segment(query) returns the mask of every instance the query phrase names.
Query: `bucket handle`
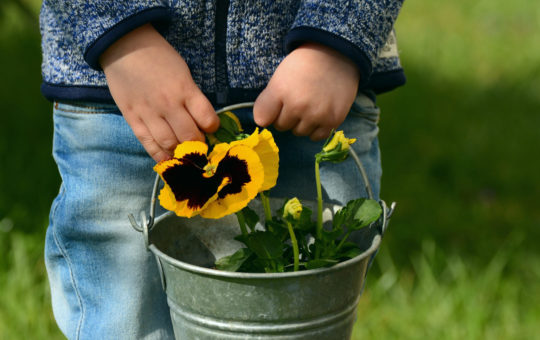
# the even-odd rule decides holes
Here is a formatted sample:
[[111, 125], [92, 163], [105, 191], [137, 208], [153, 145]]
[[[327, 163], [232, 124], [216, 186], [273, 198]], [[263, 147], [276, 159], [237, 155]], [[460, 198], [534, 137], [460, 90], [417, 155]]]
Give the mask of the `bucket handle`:
[[[145, 247], [148, 248], [149, 244], [149, 233], [154, 225], [156, 203], [157, 199], [157, 192], [159, 188], [160, 180], [161, 180], [158, 173], [154, 182], [150, 205], [150, 212], [148, 221], [146, 221], [145, 213], [141, 211], [141, 226], [139, 226], [132, 214], [127, 215], [133, 228], [137, 231], [143, 233]], [[368, 198], [373, 199], [373, 192], [366, 172], [362, 162], [353, 148], [349, 148], [349, 151], [360, 173], [363, 180]], [[380, 199], [380, 202], [383, 212], [380, 234], [384, 234], [389, 222], [390, 217], [395, 209], [396, 204], [394, 201], [388, 208], [384, 201]], [[216, 111], [216, 114], [243, 108], [252, 108], [255, 102], [245, 102], [224, 107]]]

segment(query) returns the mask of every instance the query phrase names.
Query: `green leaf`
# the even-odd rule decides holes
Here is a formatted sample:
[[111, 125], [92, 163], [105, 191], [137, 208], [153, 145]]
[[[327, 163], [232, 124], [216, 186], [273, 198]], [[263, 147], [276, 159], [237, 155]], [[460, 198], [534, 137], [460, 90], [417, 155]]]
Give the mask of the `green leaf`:
[[228, 131], [232, 134], [235, 135], [239, 133], [239, 128], [237, 124], [234, 119], [227, 115], [223, 113], [219, 113], [218, 116], [220, 120], [220, 129], [224, 129]]
[[294, 229], [299, 229], [305, 231], [311, 231], [315, 232], [316, 227], [316, 223], [312, 220], [312, 210], [305, 206], [304, 206], [301, 214], [299, 219], [293, 224]]
[[266, 226], [266, 230], [270, 232], [283, 243], [289, 238], [289, 234], [288, 229], [284, 221], [280, 220], [275, 217], [274, 216], [272, 221], [266, 221], [265, 228]]
[[341, 228], [342, 226], [345, 222], [347, 218], [347, 213], [348, 211], [347, 206], [342, 208], [336, 212], [333, 218], [333, 227], [336, 228]]
[[354, 214], [354, 218], [358, 223], [354, 229], [358, 229], [367, 226], [378, 219], [382, 213], [382, 209], [380, 205], [377, 201], [370, 199], [365, 199], [357, 208]]
[[247, 239], [248, 246], [259, 258], [268, 260], [280, 258], [283, 253], [283, 245], [280, 239], [270, 232], [266, 231], [257, 231], [248, 235], [248, 241]]
[[[343, 248], [337, 255], [338, 258], [353, 258], [361, 254], [362, 250], [352, 243], [346, 243], [343, 247]], [[344, 246], [347, 245], [352, 245], [348, 247]]]
[[282, 230], [283, 230], [287, 231], [287, 227], [284, 221], [280, 220], [275, 217], [270, 221], [266, 221], [267, 229]]
[[217, 260], [215, 263], [216, 268], [220, 270], [227, 271], [236, 272], [253, 253], [252, 251], [246, 248], [241, 248], [233, 254], [228, 256], [223, 257]]
[[379, 203], [375, 200], [364, 198], [361, 198], [349, 201], [346, 206], [339, 210], [335, 215], [333, 221], [334, 228], [338, 228], [346, 225], [350, 230], [357, 230], [366, 226], [377, 220], [382, 213], [382, 209]]
[[349, 155], [349, 149], [345, 149], [345, 150], [334, 151], [324, 152], [324, 151], [317, 154], [316, 155], [316, 161], [321, 162], [327, 161], [335, 163], [339, 163], [347, 159]]
[[308, 261], [306, 264], [306, 269], [314, 269], [333, 266], [340, 261], [333, 259], [313, 259], [315, 260]]
[[299, 248], [302, 258], [306, 259], [311, 257], [312, 255], [309, 248], [307, 234], [305, 234], [301, 231], [300, 231], [296, 234]]
[[231, 142], [235, 140], [236, 140], [235, 134], [234, 134], [226, 129], [222, 128], [219, 128], [214, 134], [215, 137], [221, 142]]
[[254, 231], [256, 225], [259, 221], [259, 217], [257, 213], [252, 209], [247, 206], [241, 210], [244, 216], [245, 221], [247, 225], [250, 229], [252, 231]]
[[335, 228], [329, 231], [324, 229], [322, 231], [322, 239], [327, 242], [336, 240], [337, 239], [343, 234], [343, 230], [340, 228]]

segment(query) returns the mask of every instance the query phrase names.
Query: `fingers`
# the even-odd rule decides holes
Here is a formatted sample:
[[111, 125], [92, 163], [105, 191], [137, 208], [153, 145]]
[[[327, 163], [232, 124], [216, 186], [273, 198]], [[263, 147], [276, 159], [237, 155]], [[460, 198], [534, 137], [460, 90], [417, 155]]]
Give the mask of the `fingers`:
[[271, 124], [279, 131], [289, 130], [294, 134], [300, 136], [308, 136], [313, 140], [320, 140], [325, 138], [344, 121], [355, 98], [360, 76], [355, 64], [346, 57], [328, 47], [311, 43], [302, 45], [294, 50], [283, 59], [274, 72], [267, 86], [257, 99], [254, 109], [254, 118], [257, 125], [266, 126]]
[[260, 126], [267, 126], [272, 124], [277, 131], [285, 131], [290, 130], [294, 135], [301, 136], [308, 136], [314, 141], [327, 138], [333, 128], [337, 127], [341, 121], [337, 122], [333, 117], [335, 108], [330, 107], [330, 105], [312, 105], [309, 98], [304, 98], [298, 95], [294, 96], [290, 96], [286, 93], [281, 92], [271, 84], [260, 94], [255, 103], [253, 112], [255, 122]]
[[306, 120], [302, 120], [302, 116], [303, 108], [297, 108], [289, 104], [290, 105], [282, 106], [281, 110], [273, 124], [275, 128], [279, 131], [293, 130], [294, 134], [302, 136], [311, 129], [310, 124]]
[[[158, 125], [162, 125], [161, 130], [155, 129], [155, 130], [150, 127], [150, 122], [148, 125], [151, 131], [156, 138], [156, 140], [162, 147], [174, 150], [177, 144], [181, 142], [190, 140], [195, 141], [204, 141], [204, 135], [191, 115], [191, 114], [182, 107], [174, 111], [168, 113], [161, 116], [161, 121], [167, 124], [165, 125], [152, 123]], [[169, 142], [171, 137], [175, 138], [171, 149]]]
[[326, 127], [321, 127], [317, 128], [309, 135], [310, 139], [314, 141], [318, 141], [326, 139], [330, 134], [332, 130]]
[[332, 129], [337, 127], [339, 124], [332, 119], [331, 119], [326, 116], [333, 116], [332, 112], [323, 108], [310, 108], [306, 106], [301, 108], [289, 109], [283, 109], [275, 123], [282, 131], [289, 130], [296, 136], [309, 136], [311, 140], [317, 141], [318, 140], [325, 139], [330, 133]]
[[313, 108], [308, 101], [301, 98], [292, 99], [286, 96], [282, 96], [269, 86], [256, 100], [253, 111], [255, 121], [257, 125], [262, 126], [272, 125], [277, 131], [286, 131], [290, 130], [294, 135], [301, 136], [309, 136], [313, 140], [319, 140], [327, 137], [332, 129], [332, 127], [322, 125], [331, 121], [327, 117], [332, 115], [330, 110], [325, 111], [325, 108]]
[[[150, 156], [157, 162], [168, 159], [172, 156], [177, 145], [184, 141], [193, 140], [204, 141], [204, 134], [201, 129], [208, 131], [215, 131], [219, 125], [219, 120], [210, 103], [206, 103], [207, 99], [201, 94], [205, 100], [192, 100], [189, 112], [186, 106], [188, 105], [180, 102], [165, 104], [156, 107], [150, 106], [136, 108], [125, 109], [123, 113], [126, 120], [131, 127], [135, 135]], [[160, 103], [168, 102], [164, 100]]]
[[258, 126], [266, 127], [272, 124], [280, 114], [282, 107], [282, 101], [276, 96], [274, 92], [269, 85], [257, 98], [254, 105], [253, 110], [253, 114], [255, 122]]
[[188, 66], [181, 56], [151, 25], [145, 25], [120, 39], [108, 48], [106, 53], [100, 58], [111, 94], [127, 122], [150, 156], [158, 162], [170, 157], [178, 143], [189, 140], [205, 141], [203, 132], [213, 132], [219, 127], [219, 121], [212, 106], [193, 80]]
[[138, 121], [129, 123], [135, 135], [148, 154], [157, 162], [165, 160], [170, 159], [172, 154], [167, 150], [161, 147], [156, 141], [154, 137], [150, 131], [145, 124], [140, 120], [136, 120]]
[[212, 105], [208, 99], [200, 92], [198, 94], [192, 97], [187, 101], [185, 105], [187, 110], [190, 114], [199, 129], [207, 133], [211, 133], [216, 131], [219, 127], [220, 123], [219, 119]]

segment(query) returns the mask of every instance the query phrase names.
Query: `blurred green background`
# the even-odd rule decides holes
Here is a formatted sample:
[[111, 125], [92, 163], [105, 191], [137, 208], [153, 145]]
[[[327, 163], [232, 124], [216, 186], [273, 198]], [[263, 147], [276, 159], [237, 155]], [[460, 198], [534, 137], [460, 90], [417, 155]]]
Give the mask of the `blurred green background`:
[[[398, 202], [398, 207], [368, 280], [368, 285], [360, 303], [353, 339], [540, 339], [540, 172], [540, 2], [527, 0], [459, 0], [447, 1], [406, 1], [396, 27], [403, 65], [408, 75], [408, 85], [378, 99], [383, 112], [380, 137], [384, 168], [382, 198]], [[59, 178], [51, 156], [52, 121], [51, 106], [40, 94], [40, 50], [37, 20], [39, 0], [1, 0], [0, 9], [0, 234], [0, 339], [62, 339], [53, 321], [42, 253], [49, 206], [58, 189]]]

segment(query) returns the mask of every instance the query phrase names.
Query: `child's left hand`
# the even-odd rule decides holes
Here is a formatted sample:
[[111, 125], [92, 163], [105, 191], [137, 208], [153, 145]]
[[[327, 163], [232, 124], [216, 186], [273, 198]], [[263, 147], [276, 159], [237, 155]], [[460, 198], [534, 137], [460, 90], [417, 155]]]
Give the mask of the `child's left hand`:
[[290, 130], [297, 136], [308, 136], [313, 140], [320, 140], [328, 137], [332, 129], [336, 129], [345, 119], [356, 97], [360, 76], [357, 66], [348, 58], [328, 47], [313, 43], [307, 43], [295, 49], [283, 60], [276, 70], [267, 86], [257, 99], [254, 106], [254, 119], [257, 124], [264, 127], [273, 124], [276, 129], [281, 131]]

